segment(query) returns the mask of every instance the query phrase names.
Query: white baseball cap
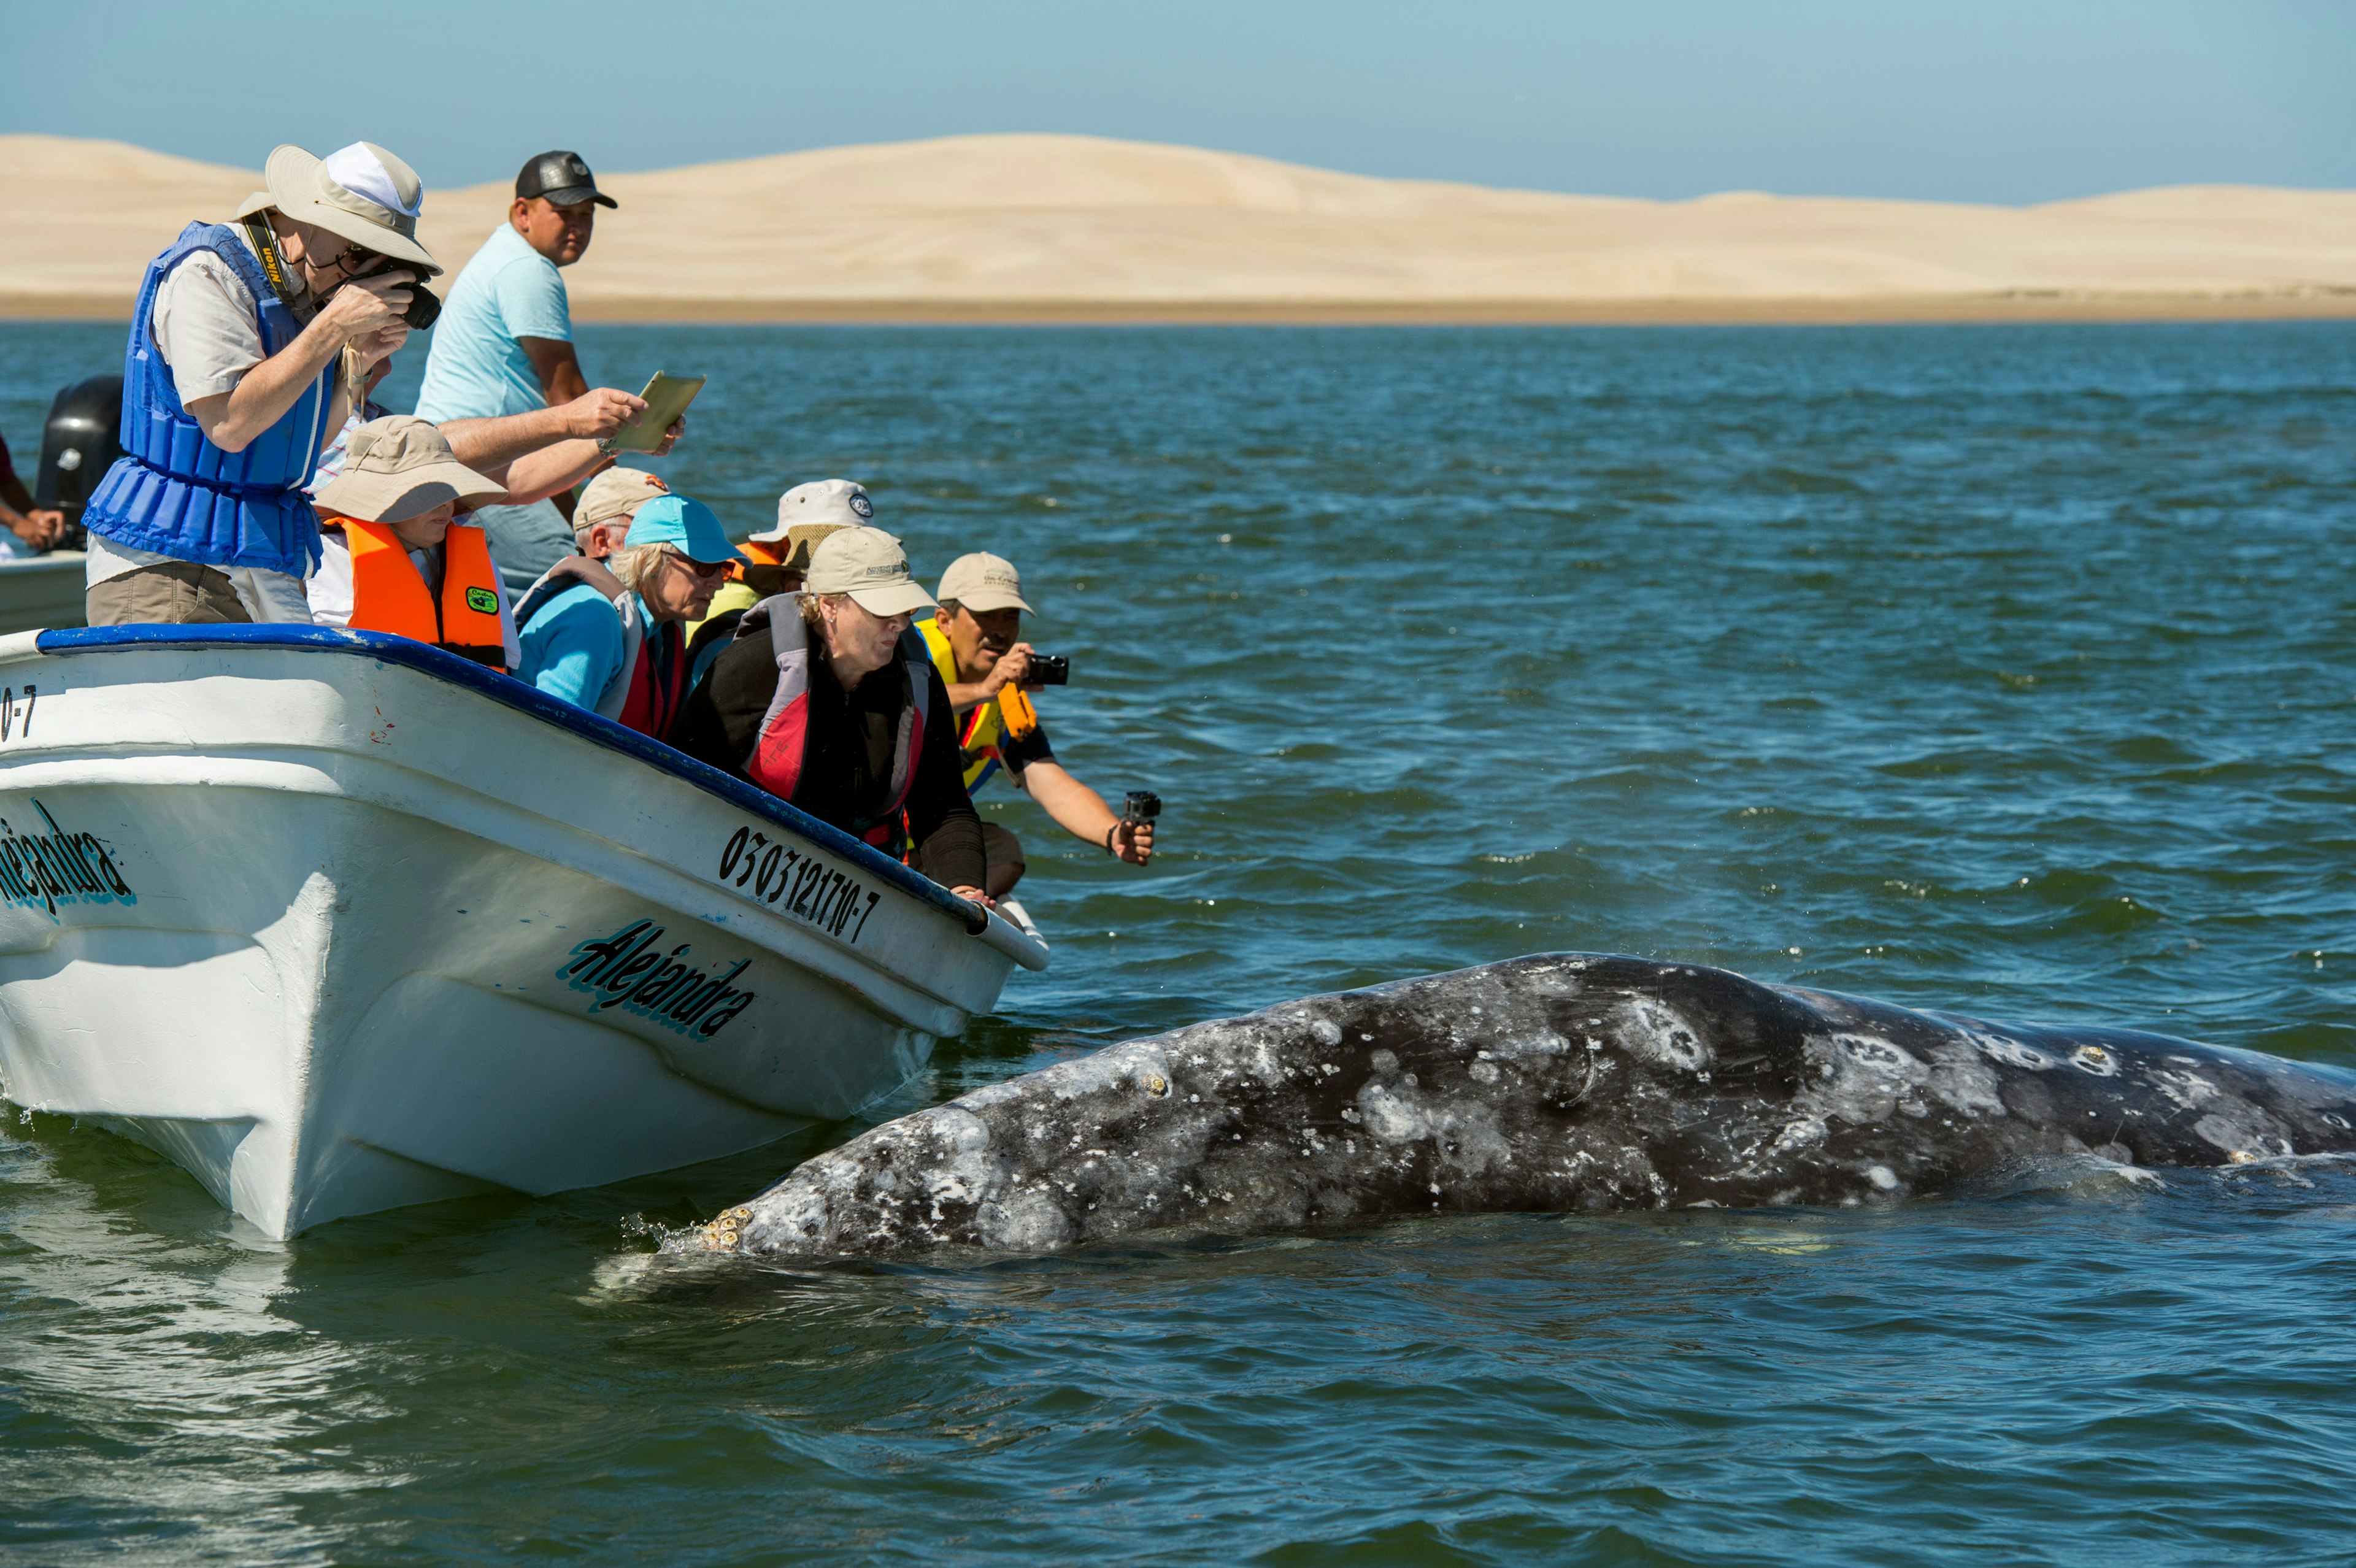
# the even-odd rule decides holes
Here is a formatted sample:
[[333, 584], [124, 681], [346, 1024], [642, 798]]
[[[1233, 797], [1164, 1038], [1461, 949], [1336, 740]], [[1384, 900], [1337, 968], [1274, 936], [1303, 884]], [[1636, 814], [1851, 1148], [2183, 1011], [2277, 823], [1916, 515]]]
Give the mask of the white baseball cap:
[[874, 513], [868, 493], [859, 484], [840, 478], [799, 484], [782, 494], [777, 504], [777, 522], [775, 528], [749, 535], [750, 539], [765, 542], [784, 541], [795, 527], [871, 528]]
[[899, 540], [883, 530], [865, 527], [843, 528], [819, 540], [812, 551], [802, 592], [810, 595], [844, 594], [872, 614], [885, 618], [933, 606], [936, 602], [916, 582]]
[[955, 602], [966, 609], [980, 613], [1013, 608], [1034, 615], [1038, 613], [1023, 598], [1019, 573], [1011, 561], [994, 554], [974, 551], [953, 561], [938, 582], [937, 596], [942, 602]]

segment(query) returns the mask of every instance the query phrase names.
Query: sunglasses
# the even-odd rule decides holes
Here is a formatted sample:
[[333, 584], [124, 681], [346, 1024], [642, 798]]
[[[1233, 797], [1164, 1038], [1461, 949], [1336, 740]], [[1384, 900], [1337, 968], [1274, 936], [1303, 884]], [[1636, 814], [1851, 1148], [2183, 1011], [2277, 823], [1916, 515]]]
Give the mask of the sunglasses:
[[711, 580], [727, 577], [736, 564], [731, 561], [706, 563], [696, 561], [673, 547], [666, 551], [670, 560], [684, 567], [700, 580]]

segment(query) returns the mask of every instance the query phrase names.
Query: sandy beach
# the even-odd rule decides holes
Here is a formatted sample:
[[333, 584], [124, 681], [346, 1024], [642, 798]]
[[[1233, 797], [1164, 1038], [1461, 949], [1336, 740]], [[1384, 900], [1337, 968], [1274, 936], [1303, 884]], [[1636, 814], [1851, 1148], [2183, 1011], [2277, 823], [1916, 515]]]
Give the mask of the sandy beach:
[[[1727, 193], [1675, 203], [1363, 177], [1201, 149], [1057, 135], [989, 135], [847, 147], [600, 178], [623, 207], [602, 216], [594, 250], [566, 274], [576, 314], [590, 320], [686, 321], [1677, 322], [2229, 318], [2356, 315], [2356, 192], [2236, 187], [2169, 187], [2024, 208]], [[104, 141], [0, 135], [0, 317], [125, 317], [144, 263], [190, 218], [223, 218], [260, 176]], [[430, 190], [420, 237], [455, 272], [502, 218], [509, 185]]]

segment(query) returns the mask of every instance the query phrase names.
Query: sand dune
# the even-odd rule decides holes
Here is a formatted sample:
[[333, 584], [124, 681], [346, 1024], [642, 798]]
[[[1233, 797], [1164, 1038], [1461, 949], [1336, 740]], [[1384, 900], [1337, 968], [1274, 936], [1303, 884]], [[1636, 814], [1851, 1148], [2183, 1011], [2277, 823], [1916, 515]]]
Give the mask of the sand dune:
[[[566, 274], [578, 313], [605, 319], [1828, 319], [2356, 314], [2356, 192], [2187, 186], [2019, 208], [1731, 193], [1672, 204], [1370, 178], [1195, 149], [1067, 136], [991, 135], [831, 149], [605, 178], [623, 209], [603, 215], [592, 253]], [[0, 315], [126, 315], [142, 265], [189, 217], [222, 217], [260, 176], [102, 141], [0, 135]], [[420, 237], [455, 271], [501, 218], [507, 186], [431, 191]]]

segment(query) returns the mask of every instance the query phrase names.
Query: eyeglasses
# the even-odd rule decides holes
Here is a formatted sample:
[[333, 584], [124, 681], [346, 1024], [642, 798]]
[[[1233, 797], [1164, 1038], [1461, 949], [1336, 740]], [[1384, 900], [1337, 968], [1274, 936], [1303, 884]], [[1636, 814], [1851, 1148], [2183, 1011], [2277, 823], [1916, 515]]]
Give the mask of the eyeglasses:
[[341, 273], [346, 282], [373, 273], [387, 260], [380, 254], [353, 241], [347, 241], [343, 249], [335, 256], [326, 261], [311, 263], [319, 272], [333, 270]]

